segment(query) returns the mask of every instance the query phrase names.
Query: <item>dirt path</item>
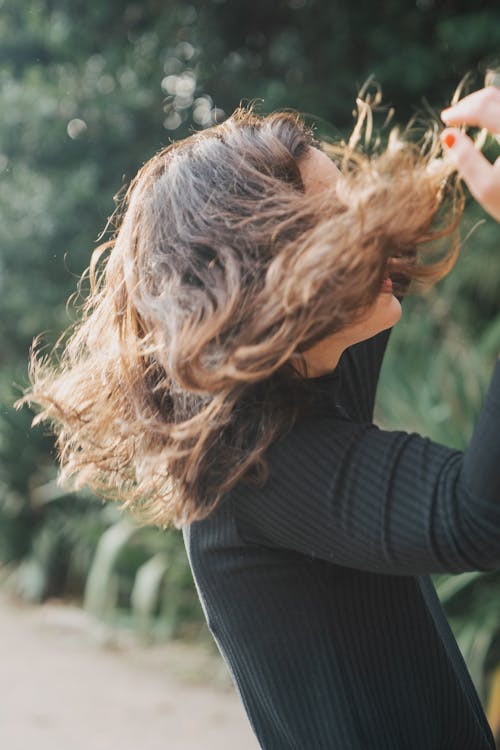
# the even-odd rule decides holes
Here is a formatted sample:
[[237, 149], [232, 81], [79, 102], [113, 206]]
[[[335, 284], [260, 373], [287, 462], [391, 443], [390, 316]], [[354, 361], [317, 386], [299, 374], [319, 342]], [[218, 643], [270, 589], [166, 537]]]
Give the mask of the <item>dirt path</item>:
[[77, 607], [52, 602], [38, 607], [16, 604], [0, 589], [0, 746], [15, 750], [144, 750], [259, 750], [239, 701], [227, 678], [224, 664], [208, 648], [175, 644], [144, 649], [129, 634], [111, 638], [109, 632], [91, 620]]

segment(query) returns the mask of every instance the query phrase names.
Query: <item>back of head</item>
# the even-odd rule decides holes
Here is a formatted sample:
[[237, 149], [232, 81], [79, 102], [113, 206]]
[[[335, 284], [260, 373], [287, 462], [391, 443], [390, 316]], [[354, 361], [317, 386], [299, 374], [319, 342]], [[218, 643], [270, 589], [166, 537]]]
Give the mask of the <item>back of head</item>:
[[[436, 146], [425, 153], [395, 136], [381, 155], [370, 160], [349, 147], [338, 148], [344, 162], [342, 185], [317, 195], [306, 194], [298, 165], [317, 141], [298, 115], [284, 112], [262, 117], [240, 108], [226, 122], [166, 147], [143, 166], [127, 191], [114, 238], [95, 251], [90, 268], [91, 290], [82, 316], [60, 355], [44, 358], [35, 351], [32, 358], [32, 390], [23, 398], [41, 406], [37, 421], [49, 419], [57, 431], [63, 482], [73, 476], [76, 488], [87, 483], [98, 493], [120, 499], [145, 522], [180, 525], [205, 516], [238, 481], [266, 481], [265, 449], [298, 419], [308, 385], [294, 364], [309, 347], [352, 322], [373, 303], [387, 268], [396, 278], [438, 279], [446, 273], [456, 256], [455, 250], [431, 266], [414, 265], [410, 252], [433, 236], [431, 226], [445, 196], [447, 169], [435, 160]], [[434, 235], [449, 235], [455, 226], [459, 209]]]

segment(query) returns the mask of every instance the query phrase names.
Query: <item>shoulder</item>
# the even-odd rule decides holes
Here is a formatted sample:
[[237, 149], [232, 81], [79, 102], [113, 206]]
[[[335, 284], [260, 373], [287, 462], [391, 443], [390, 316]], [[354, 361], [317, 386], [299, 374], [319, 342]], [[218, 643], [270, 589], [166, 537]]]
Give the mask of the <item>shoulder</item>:
[[379, 429], [371, 423], [359, 423], [343, 418], [329, 416], [321, 417], [316, 415], [303, 417], [290, 431], [282, 435], [270, 445], [265, 454], [268, 471], [267, 479], [260, 487], [240, 481], [230, 492], [230, 500], [235, 516], [243, 522], [251, 518], [264, 520], [275, 509], [279, 513], [284, 509], [293, 513], [295, 508], [299, 513], [305, 510], [304, 500], [307, 496], [330, 483], [347, 462], [354, 446], [367, 431]]

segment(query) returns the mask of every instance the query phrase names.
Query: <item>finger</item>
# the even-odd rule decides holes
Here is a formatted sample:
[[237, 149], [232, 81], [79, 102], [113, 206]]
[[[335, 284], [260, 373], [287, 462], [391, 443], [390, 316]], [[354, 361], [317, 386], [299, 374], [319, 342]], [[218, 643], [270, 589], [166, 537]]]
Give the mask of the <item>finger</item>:
[[495, 219], [500, 220], [500, 158], [493, 165], [475, 148], [471, 139], [458, 129], [445, 129], [441, 135], [441, 139], [446, 148], [447, 157], [451, 160], [460, 175], [466, 182], [472, 195]]
[[467, 96], [455, 105], [444, 110], [441, 114], [441, 119], [448, 125], [452, 125], [466, 124], [486, 128], [491, 132], [495, 134], [500, 133], [500, 88], [493, 86], [489, 86]]

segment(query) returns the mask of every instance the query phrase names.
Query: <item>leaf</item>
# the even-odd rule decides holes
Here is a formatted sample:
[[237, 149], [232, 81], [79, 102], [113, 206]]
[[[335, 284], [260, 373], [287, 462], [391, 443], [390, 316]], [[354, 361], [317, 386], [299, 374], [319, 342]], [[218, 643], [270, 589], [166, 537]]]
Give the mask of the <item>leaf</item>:
[[463, 592], [465, 588], [469, 587], [473, 582], [484, 575], [483, 572], [473, 571], [471, 572], [467, 572], [457, 576], [452, 576], [441, 582], [436, 585], [436, 589], [440, 600], [443, 605], [448, 605], [453, 597]]
[[146, 642], [153, 641], [154, 625], [154, 611], [160, 599], [160, 591], [169, 567], [167, 556], [163, 553], [159, 552], [142, 565], [137, 571], [131, 595], [131, 602], [133, 613], [139, 636]]
[[100, 538], [92, 565], [86, 582], [84, 598], [84, 609], [93, 614], [104, 618], [116, 604], [116, 581], [114, 581], [114, 565], [121, 551], [139, 529], [130, 520], [124, 517], [118, 522], [106, 530]]
[[489, 616], [484, 621], [482, 625], [476, 629], [473, 641], [470, 647], [467, 664], [472, 679], [483, 701], [485, 700], [485, 663], [492, 643], [498, 631], [498, 618], [495, 616]]

